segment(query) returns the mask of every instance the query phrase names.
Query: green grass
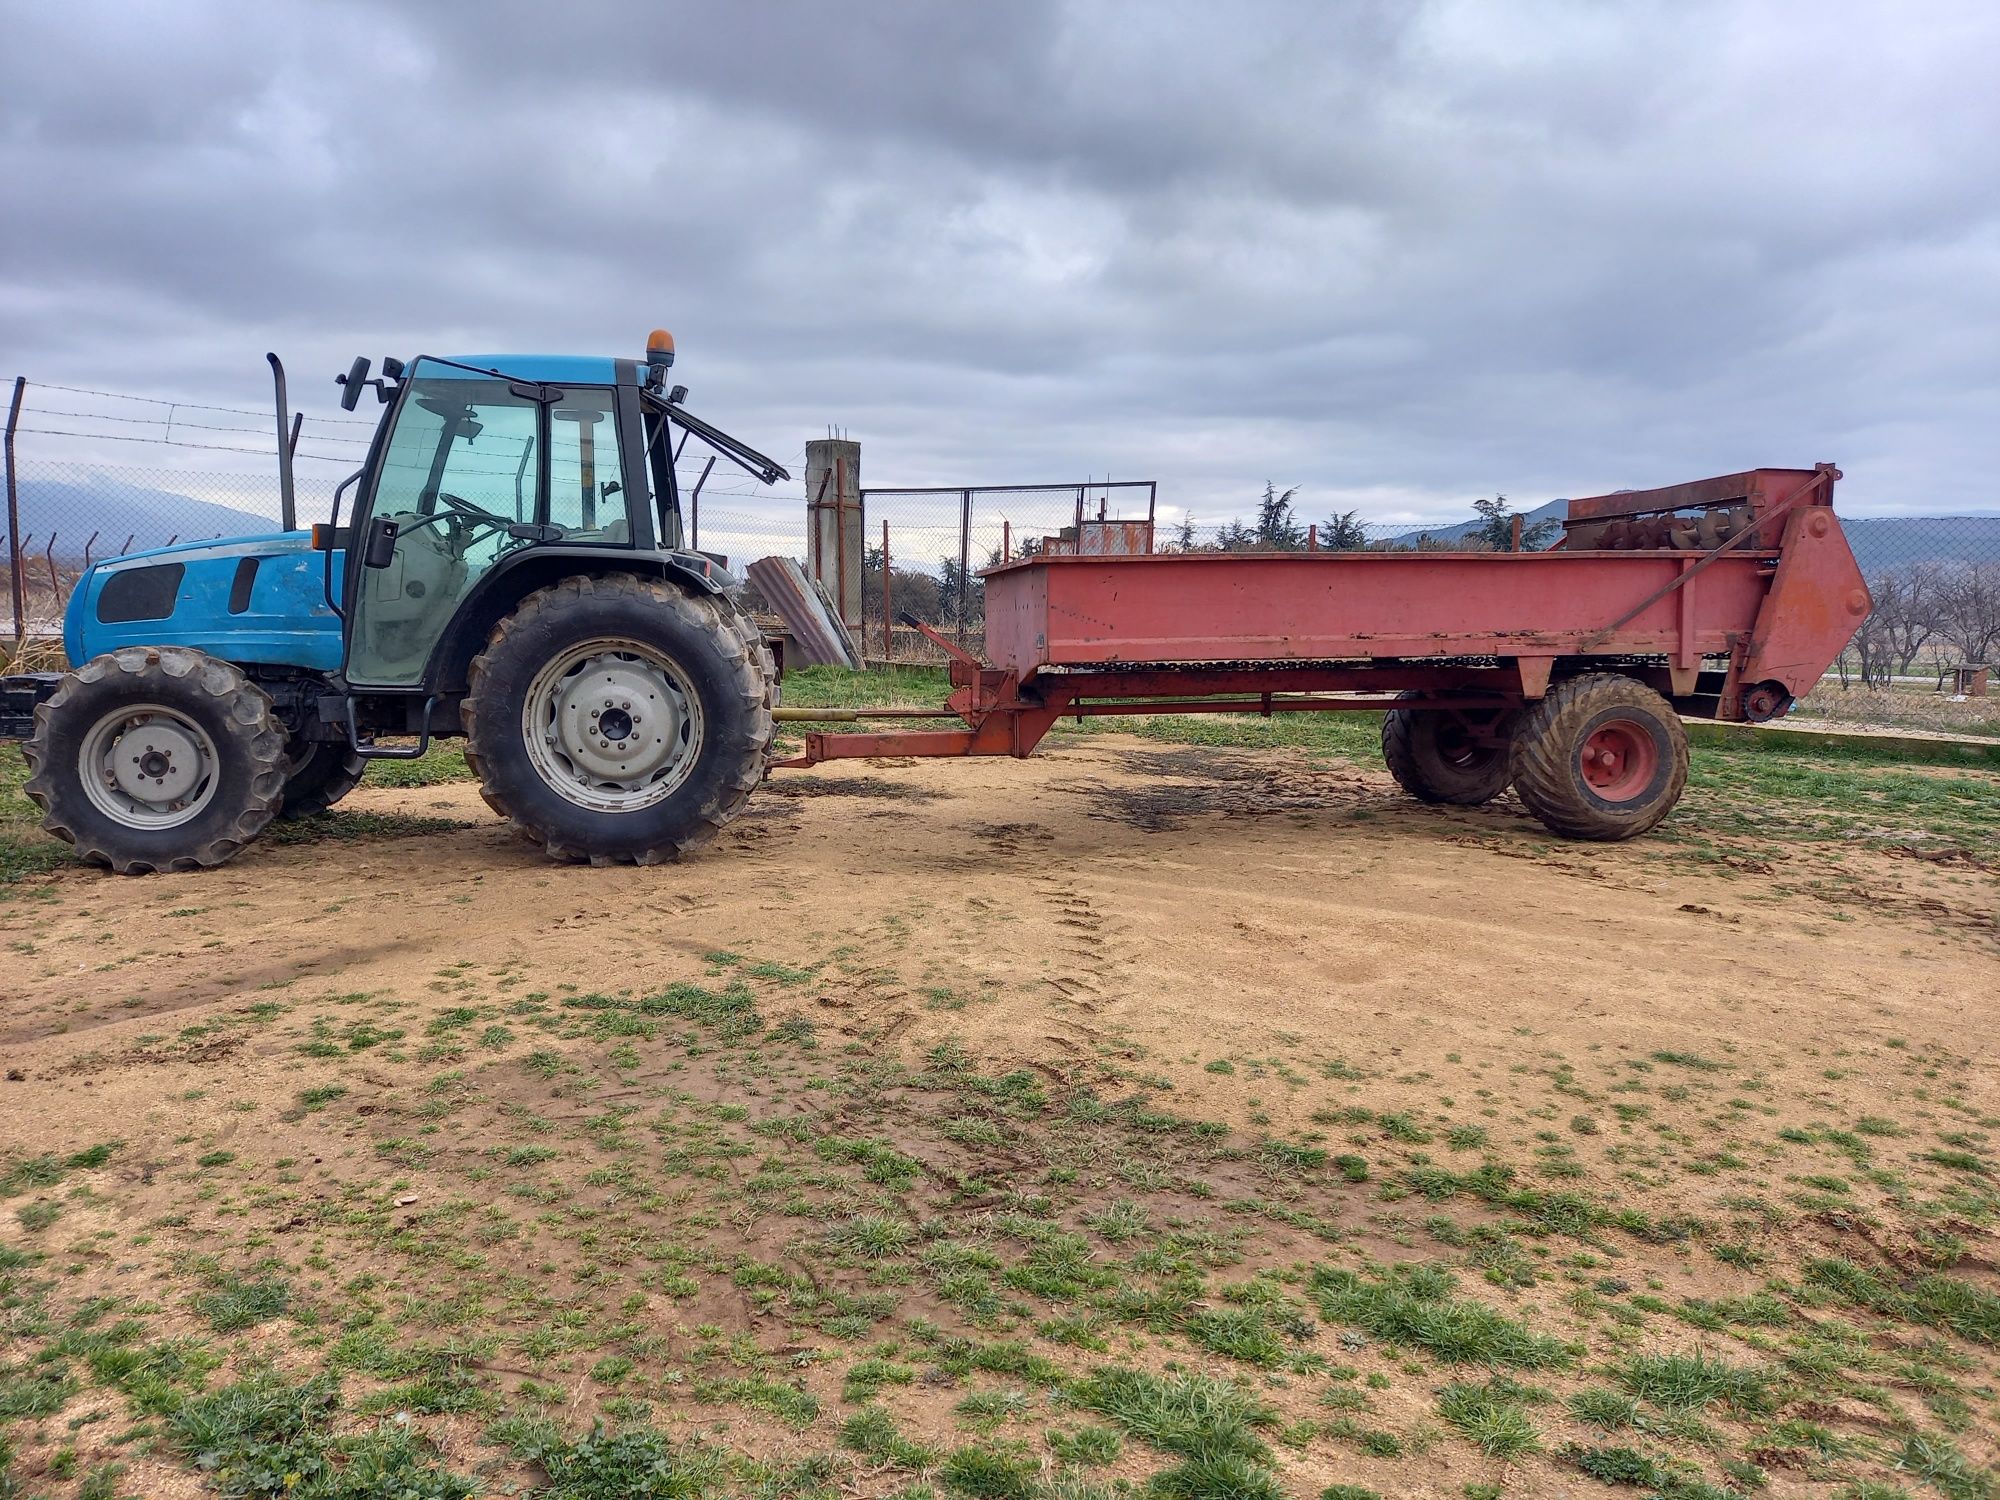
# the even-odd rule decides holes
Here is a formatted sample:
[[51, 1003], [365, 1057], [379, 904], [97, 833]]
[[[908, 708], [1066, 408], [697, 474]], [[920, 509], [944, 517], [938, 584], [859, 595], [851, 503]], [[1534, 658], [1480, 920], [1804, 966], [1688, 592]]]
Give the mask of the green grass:
[[1896, 1282], [1841, 1257], [1813, 1259], [1804, 1267], [1807, 1282], [1857, 1306], [1891, 1318], [1946, 1330], [1987, 1346], [2000, 1346], [2000, 1297], [1965, 1279], [1937, 1271]]
[[1321, 1312], [1329, 1321], [1357, 1326], [1382, 1339], [1426, 1352], [1443, 1363], [1531, 1369], [1560, 1368], [1572, 1363], [1573, 1355], [1564, 1341], [1536, 1332], [1480, 1302], [1454, 1296], [1455, 1278], [1441, 1267], [1402, 1266], [1371, 1279], [1345, 1269], [1318, 1267], [1311, 1274], [1311, 1288]]
[[1527, 1402], [1546, 1398], [1548, 1394], [1501, 1377], [1481, 1383], [1461, 1382], [1447, 1385], [1439, 1392], [1438, 1412], [1445, 1422], [1491, 1457], [1510, 1459], [1540, 1450], [1540, 1436], [1528, 1413]]
[[27, 767], [18, 743], [0, 742], [0, 890], [15, 883], [30, 881], [73, 863], [69, 848], [41, 833], [39, 826], [41, 812], [20, 789], [27, 778]]
[[1947, 1500], [1993, 1500], [2000, 1490], [1992, 1471], [1977, 1466], [1960, 1451], [1950, 1438], [1940, 1435], [1917, 1433], [1906, 1438], [1896, 1457], [1896, 1466], [1933, 1488]]
[[364, 785], [396, 788], [423, 787], [473, 779], [460, 742], [434, 743], [424, 756], [414, 760], [374, 760], [367, 767]]
[[[575, 1440], [564, 1439], [552, 1425], [538, 1421], [498, 1423], [488, 1436], [504, 1439], [516, 1457], [538, 1465], [548, 1477], [548, 1487], [536, 1491], [536, 1500], [697, 1500], [720, 1493], [726, 1469], [722, 1454], [679, 1442], [652, 1428], [638, 1425], [613, 1432], [600, 1424]], [[428, 1491], [410, 1500], [431, 1500]]]
[[903, 1436], [890, 1412], [871, 1404], [843, 1421], [839, 1435], [842, 1446], [868, 1457], [889, 1462], [911, 1470], [927, 1469], [935, 1463], [937, 1456], [934, 1451]]
[[1772, 1403], [1770, 1373], [1760, 1370], [1736, 1366], [1703, 1354], [1669, 1354], [1648, 1352], [1633, 1356], [1615, 1371], [1619, 1383], [1629, 1394], [1667, 1410], [1700, 1409], [1719, 1402], [1734, 1410], [1753, 1413], [1767, 1410]]
[[389, 1420], [359, 1432], [336, 1436], [335, 1419], [341, 1403], [337, 1383], [324, 1375], [295, 1386], [269, 1373], [185, 1402], [167, 1421], [168, 1442], [188, 1463], [207, 1473], [223, 1496], [284, 1497], [288, 1500], [375, 1500], [392, 1494], [400, 1500], [468, 1500], [475, 1492], [472, 1482], [443, 1468], [422, 1437], [408, 1425]]
[[191, 1302], [192, 1309], [218, 1333], [238, 1332], [280, 1316], [289, 1308], [292, 1292], [284, 1281], [275, 1277], [244, 1278], [229, 1273], [212, 1277], [209, 1289], [196, 1295]]
[[1158, 1375], [1132, 1368], [1106, 1367], [1071, 1385], [1067, 1394], [1075, 1404], [1109, 1418], [1129, 1434], [1161, 1450], [1192, 1459], [1227, 1456], [1262, 1464], [1268, 1460], [1269, 1450], [1256, 1431], [1276, 1424], [1277, 1412], [1252, 1393], [1236, 1385], [1197, 1374]]
[[952, 689], [944, 666], [909, 666], [882, 667], [859, 673], [838, 667], [816, 666], [788, 669], [782, 683], [782, 702], [788, 708], [924, 707], [943, 704]]

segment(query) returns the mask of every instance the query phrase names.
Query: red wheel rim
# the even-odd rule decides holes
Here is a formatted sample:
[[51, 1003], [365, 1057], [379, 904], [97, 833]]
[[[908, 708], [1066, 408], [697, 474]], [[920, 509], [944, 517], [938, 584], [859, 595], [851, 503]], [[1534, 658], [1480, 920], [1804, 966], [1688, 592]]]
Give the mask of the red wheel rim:
[[1584, 742], [1578, 756], [1579, 770], [1587, 786], [1599, 798], [1607, 802], [1627, 802], [1641, 797], [1652, 783], [1660, 756], [1648, 727], [1634, 721], [1612, 720], [1600, 725]]

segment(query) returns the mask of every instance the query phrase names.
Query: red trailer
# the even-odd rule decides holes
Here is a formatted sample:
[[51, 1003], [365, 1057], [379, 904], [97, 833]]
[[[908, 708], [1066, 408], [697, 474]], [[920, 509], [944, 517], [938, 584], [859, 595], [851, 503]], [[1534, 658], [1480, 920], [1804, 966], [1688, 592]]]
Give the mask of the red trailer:
[[[1756, 722], [1776, 717], [1816, 684], [1868, 613], [1872, 603], [1830, 503], [1838, 469], [1823, 463], [1810, 470], [1762, 469], [1688, 484], [1570, 501], [1561, 542], [1543, 552], [1376, 551], [1101, 555], [1072, 538], [1039, 555], [986, 571], [986, 663], [934, 637], [952, 656], [949, 710], [965, 727], [864, 733], [813, 731], [794, 767], [855, 756], [1029, 754], [1059, 717], [1167, 713], [1269, 713], [1384, 708], [1384, 757], [1402, 787], [1425, 801], [1476, 805], [1509, 786], [1553, 832], [1580, 839], [1626, 839], [1654, 827], [1679, 800], [1688, 764], [1683, 715]], [[870, 717], [798, 708], [782, 718]]]

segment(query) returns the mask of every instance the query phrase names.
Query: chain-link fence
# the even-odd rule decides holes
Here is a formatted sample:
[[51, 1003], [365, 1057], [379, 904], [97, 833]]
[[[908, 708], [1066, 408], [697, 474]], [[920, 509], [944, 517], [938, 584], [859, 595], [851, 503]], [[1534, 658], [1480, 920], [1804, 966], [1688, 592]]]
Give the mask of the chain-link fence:
[[865, 538], [862, 617], [855, 622], [864, 656], [871, 660], [926, 661], [941, 659], [943, 652], [925, 633], [900, 621], [906, 616], [919, 620], [965, 649], [979, 655], [984, 640], [984, 569], [1033, 554], [1082, 520], [1153, 520], [1158, 490], [1154, 481], [1103, 481], [1064, 484], [862, 489]]

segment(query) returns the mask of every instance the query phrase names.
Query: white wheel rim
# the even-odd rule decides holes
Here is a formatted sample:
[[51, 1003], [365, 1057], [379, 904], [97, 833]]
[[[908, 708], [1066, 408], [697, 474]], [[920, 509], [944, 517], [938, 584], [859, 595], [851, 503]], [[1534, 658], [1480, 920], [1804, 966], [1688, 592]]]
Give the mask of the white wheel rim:
[[662, 802], [687, 780], [700, 756], [704, 723], [692, 682], [674, 659], [651, 644], [606, 637], [574, 646], [554, 657], [536, 673], [523, 702], [522, 732], [528, 755], [539, 776], [568, 801], [594, 811], [628, 813]]
[[197, 817], [213, 798], [218, 782], [218, 753], [211, 735], [188, 715], [160, 704], [123, 706], [101, 717], [84, 736], [79, 753], [79, 778], [93, 806], [123, 826], [141, 829], [174, 828]]

